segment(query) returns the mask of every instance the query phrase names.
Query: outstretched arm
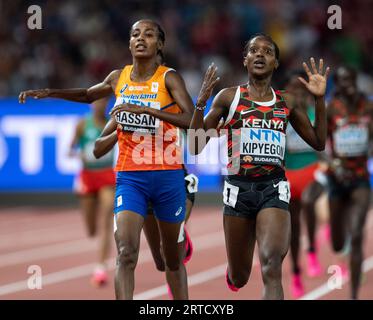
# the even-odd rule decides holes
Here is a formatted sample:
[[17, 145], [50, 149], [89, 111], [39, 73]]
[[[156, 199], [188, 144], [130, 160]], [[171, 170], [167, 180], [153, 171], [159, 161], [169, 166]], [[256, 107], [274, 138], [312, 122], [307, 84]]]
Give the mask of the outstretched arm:
[[121, 70], [114, 70], [106, 77], [104, 81], [89, 88], [58, 89], [45, 89], [29, 90], [21, 92], [19, 96], [19, 103], [25, 103], [27, 98], [28, 97], [32, 97], [35, 99], [49, 98], [47, 97], [57, 98], [77, 102], [87, 103], [91, 103], [96, 100], [109, 96], [113, 93], [117, 81], [120, 75]]
[[324, 73], [323, 66], [323, 59], [320, 59], [319, 65], [319, 69], [317, 70], [315, 62], [313, 58], [310, 59], [312, 72], [306, 63], [302, 63], [308, 77], [308, 82], [299, 76], [299, 79], [305, 86], [308, 91], [314, 96], [315, 102], [315, 124], [313, 127], [305, 111], [301, 108], [297, 107], [294, 97], [289, 94], [285, 94], [285, 99], [291, 110], [290, 115], [290, 120], [291, 124], [298, 134], [313, 148], [318, 151], [324, 150], [325, 146], [327, 131], [327, 126], [325, 102], [325, 95], [327, 78], [330, 71], [329, 66]]
[[95, 146], [93, 152], [94, 155], [97, 159], [103, 156], [111, 150], [117, 142], [118, 141], [116, 129], [117, 129], [118, 125], [113, 117], [107, 122], [99, 138], [96, 139]]

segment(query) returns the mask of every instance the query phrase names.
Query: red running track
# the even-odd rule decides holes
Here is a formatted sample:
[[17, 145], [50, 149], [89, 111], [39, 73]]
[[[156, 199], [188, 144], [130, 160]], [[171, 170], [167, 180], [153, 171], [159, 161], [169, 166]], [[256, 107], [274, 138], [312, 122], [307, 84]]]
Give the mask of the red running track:
[[[98, 289], [91, 286], [89, 281], [97, 256], [97, 239], [88, 239], [85, 234], [83, 222], [78, 209], [61, 209], [51, 208], [21, 207], [0, 210], [0, 299], [114, 299], [114, 284], [113, 286], [115, 254], [113, 243], [112, 258], [109, 262], [110, 268], [110, 281], [108, 285]], [[189, 294], [191, 299], [208, 299], [219, 300], [242, 299], [260, 299], [263, 286], [259, 267], [256, 260], [248, 284], [236, 294], [226, 288], [224, 277], [226, 266], [226, 257], [222, 223], [221, 207], [194, 207], [188, 227], [195, 247], [194, 255], [187, 266], [189, 281]], [[164, 275], [156, 270], [144, 237], [142, 237], [140, 257], [136, 271], [136, 280], [135, 299], [168, 299]], [[344, 283], [341, 289], [330, 290], [326, 284], [331, 274], [326, 274], [328, 266], [335, 264], [337, 260], [328, 243], [319, 239], [319, 252], [320, 260], [325, 271], [323, 275], [317, 278], [308, 278], [306, 274], [303, 275], [307, 299], [349, 299], [349, 282]], [[373, 214], [370, 212], [366, 229], [366, 236], [364, 248], [365, 256], [365, 273], [360, 295], [360, 299], [373, 299]], [[42, 289], [29, 289], [27, 283], [32, 273], [28, 273], [28, 268], [35, 265], [40, 266], [42, 274]], [[289, 288], [290, 274], [289, 253], [283, 267], [283, 283], [286, 299], [291, 299]], [[306, 268], [303, 258], [301, 267]], [[306, 257], [303, 250], [302, 258]]]

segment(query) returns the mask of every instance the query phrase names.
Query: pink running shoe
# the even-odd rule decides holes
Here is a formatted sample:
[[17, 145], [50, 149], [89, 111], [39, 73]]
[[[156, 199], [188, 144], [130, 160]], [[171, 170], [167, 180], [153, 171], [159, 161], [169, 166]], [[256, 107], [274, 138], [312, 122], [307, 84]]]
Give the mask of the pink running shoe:
[[225, 276], [226, 280], [226, 283], [228, 287], [230, 290], [235, 292], [239, 291], [239, 288], [235, 287], [231, 282], [228, 275], [228, 268], [227, 268]]
[[304, 295], [304, 289], [300, 274], [293, 274], [292, 277], [291, 289], [291, 293], [294, 299], [297, 299]]
[[342, 278], [346, 280], [350, 279], [349, 278], [349, 269], [346, 263], [343, 262], [339, 264], [340, 268], [341, 268]]
[[107, 284], [108, 280], [108, 277], [107, 273], [105, 269], [104, 269], [99, 268], [95, 270], [91, 278], [91, 283], [93, 287], [99, 288]]
[[183, 263], [184, 265], [188, 263], [190, 260], [192, 256], [193, 252], [193, 244], [190, 237], [188, 232], [187, 231], [185, 227], [184, 226], [185, 242], [185, 248], [186, 254], [184, 260], [183, 258]]
[[315, 277], [320, 275], [321, 273], [321, 267], [316, 254], [315, 252], [310, 252], [308, 253], [307, 254], [307, 259], [308, 263], [307, 268], [309, 278], [310, 277]]

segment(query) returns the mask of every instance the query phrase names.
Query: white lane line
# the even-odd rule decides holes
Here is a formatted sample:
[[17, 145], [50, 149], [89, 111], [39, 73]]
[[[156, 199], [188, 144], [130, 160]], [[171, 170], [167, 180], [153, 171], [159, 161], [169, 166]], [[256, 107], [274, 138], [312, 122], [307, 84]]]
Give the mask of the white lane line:
[[96, 249], [98, 245], [94, 243], [98, 240], [93, 241], [89, 241], [89, 239], [81, 239], [72, 241], [45, 246], [33, 249], [23, 250], [5, 254], [0, 255], [0, 267], [2, 267], [20, 264], [26, 262], [59, 257], [72, 254], [80, 253]]
[[[50, 245], [37, 248], [18, 251], [0, 255], [0, 267], [20, 264], [26, 262], [34, 261], [58, 257], [90, 251], [96, 249], [98, 245], [98, 238], [91, 241], [88, 239], [80, 239], [67, 242]], [[199, 249], [203, 249], [205, 244], [209, 245], [210, 241], [214, 240], [222, 243], [222, 237], [221, 232], [216, 232], [208, 235], [197, 237], [194, 239], [199, 243]], [[141, 241], [145, 240], [144, 234], [142, 233]]]
[[[227, 266], [227, 261], [226, 263], [210, 268], [196, 274], [188, 276], [188, 288], [216, 279], [225, 275], [226, 270]], [[158, 287], [142, 292], [134, 296], [134, 300], [146, 300], [153, 299], [159, 297], [168, 293], [167, 286], [163, 285]], [[253, 267], [256, 267], [259, 263], [258, 257], [254, 256], [253, 263]]]
[[[225, 272], [227, 265], [226, 263], [214, 267], [190, 276], [188, 276], [188, 288], [220, 277], [225, 274]], [[134, 296], [134, 300], [146, 300], [153, 299], [160, 296], [167, 294], [167, 288], [166, 284], [158, 287], [145, 291]]]
[[[94, 263], [88, 264], [48, 274], [42, 276], [42, 286], [45, 287], [45, 286], [83, 277], [91, 275], [93, 268], [97, 265]], [[221, 231], [212, 233], [203, 235], [203, 236], [192, 238], [196, 252], [220, 246], [224, 244], [224, 238]], [[27, 279], [20, 281], [11, 283], [0, 286], [0, 296], [28, 290], [27, 283]], [[147, 262], [152, 261], [152, 257], [149, 249], [140, 250], [138, 265]], [[113, 270], [115, 267], [115, 258], [108, 261], [108, 270]], [[26, 269], [24, 274], [27, 276]]]
[[[216, 279], [225, 275], [226, 270], [227, 266], [227, 262], [223, 263], [225, 264], [221, 264], [212, 268], [207, 269], [203, 271], [193, 275], [188, 275], [188, 288]], [[134, 296], [134, 300], [146, 300], [153, 299], [159, 297], [168, 293], [167, 285], [163, 285], [158, 287], [142, 292]], [[256, 253], [254, 254], [252, 267], [255, 267], [259, 265], [259, 260]]]
[[[320, 298], [337, 289], [329, 287], [327, 281], [326, 283], [320, 286], [306, 294], [298, 300], [315, 300]], [[362, 268], [364, 273], [368, 272], [373, 269], [373, 256], [370, 256], [370, 257], [364, 260]], [[350, 281], [349, 280], [348, 278], [344, 278], [342, 282], [343, 285]]]
[[[299, 300], [316, 300], [334, 290], [335, 289], [330, 289], [327, 282], [322, 285], [311, 291], [302, 296]], [[370, 257], [364, 260], [362, 268], [363, 268], [363, 272], [367, 272], [371, 270], [373, 267], [373, 256]], [[372, 210], [369, 210], [368, 214], [367, 219], [369, 219], [367, 224], [365, 233], [367, 234], [368, 230], [373, 227]], [[342, 285], [346, 284], [347, 283], [349, 279], [345, 277], [342, 281]]]
[[[188, 287], [189, 287], [213, 280], [225, 274], [227, 263], [226, 263], [191, 276], [188, 276]], [[134, 299], [141, 300], [153, 299], [161, 296], [167, 294], [168, 290], [166, 284], [158, 287], [145, 291], [134, 296]], [[363, 267], [364, 273], [373, 268], [373, 256], [368, 259], [364, 261]], [[329, 293], [325, 291], [325, 286], [327, 290], [329, 290], [326, 284], [313, 291], [316, 291], [316, 297], [320, 294], [324, 295]], [[257, 248], [255, 248], [253, 260], [253, 267], [259, 265], [259, 260], [257, 254]], [[303, 235], [301, 239], [303, 244], [305, 245], [306, 236]], [[312, 297], [311, 292], [300, 299], [306, 300], [304, 298], [309, 295]], [[368, 225], [369, 229], [373, 224], [372, 219]]]
[[17, 235], [21, 232], [33, 231], [37, 228], [45, 228], [52, 229], [56, 226], [61, 226], [62, 224], [66, 227], [77, 223], [79, 217], [79, 222], [82, 221], [81, 214], [77, 211], [76, 212], [66, 211], [66, 213], [52, 213], [54, 212], [46, 213], [28, 212], [27, 215], [20, 216], [16, 219], [10, 220], [6, 217], [3, 217], [0, 210], [0, 230], [1, 234], [9, 236], [13, 235]]
[[[79, 278], [87, 276], [91, 274], [97, 264], [95, 263], [91, 263], [76, 267], [65, 269], [42, 276], [42, 287], [44, 288], [45, 286]], [[24, 280], [0, 286], [0, 296], [28, 290], [27, 279]], [[140, 251], [139, 264], [151, 260], [151, 254], [149, 250]], [[114, 269], [115, 265], [115, 259], [111, 259], [108, 261], [109, 269], [110, 270]], [[26, 275], [26, 269], [25, 272]]]
[[6, 249], [22, 246], [29, 246], [41, 243], [45, 244], [46, 240], [50, 242], [54, 241], [67, 240], [71, 237], [81, 237], [83, 233], [83, 226], [78, 226], [68, 227], [68, 230], [66, 230], [66, 225], [62, 225], [60, 226], [55, 226], [53, 229], [49, 228], [38, 229], [20, 233], [18, 235], [16, 234], [0, 236], [0, 248], [8, 248]]

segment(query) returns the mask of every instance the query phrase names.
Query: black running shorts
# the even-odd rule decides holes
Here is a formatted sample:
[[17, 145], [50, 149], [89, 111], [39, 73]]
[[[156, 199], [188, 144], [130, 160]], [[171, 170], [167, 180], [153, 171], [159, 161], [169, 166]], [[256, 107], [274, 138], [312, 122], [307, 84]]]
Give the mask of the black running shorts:
[[354, 179], [346, 179], [342, 181], [338, 181], [334, 175], [329, 175], [327, 176], [328, 182], [327, 186], [328, 188], [328, 194], [330, 198], [345, 198], [349, 196], [355, 189], [361, 188], [365, 188], [370, 189], [370, 182], [368, 178], [361, 178], [357, 177]]
[[278, 208], [289, 211], [290, 191], [289, 184], [284, 176], [262, 181], [251, 182], [248, 177], [236, 176], [225, 176], [223, 196], [224, 208], [223, 213], [226, 215], [255, 219], [258, 213], [265, 208]]

